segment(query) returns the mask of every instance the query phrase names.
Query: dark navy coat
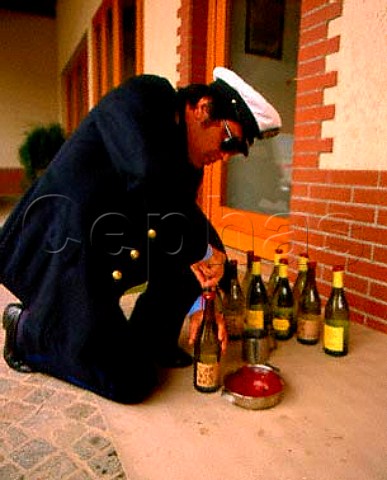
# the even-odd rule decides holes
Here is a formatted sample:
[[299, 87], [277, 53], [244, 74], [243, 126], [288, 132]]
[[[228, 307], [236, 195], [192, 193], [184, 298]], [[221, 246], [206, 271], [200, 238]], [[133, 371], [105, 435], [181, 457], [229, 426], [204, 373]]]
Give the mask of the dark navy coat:
[[[154, 352], [175, 345], [185, 314], [201, 290], [188, 266], [204, 257], [208, 243], [223, 248], [215, 231], [196, 203], [196, 196], [203, 172], [194, 168], [187, 160], [184, 129], [176, 123], [176, 92], [167, 80], [155, 76], [143, 75], [132, 79], [110, 93], [94, 108], [60, 150], [45, 173], [26, 193], [7, 220], [0, 237], [0, 280], [25, 306], [18, 336], [18, 347], [25, 361], [38, 370], [82, 386], [114, 400], [131, 403], [142, 400], [155, 385]], [[149, 281], [147, 291], [141, 296], [129, 321], [124, 316], [119, 306], [119, 299], [127, 288]]]

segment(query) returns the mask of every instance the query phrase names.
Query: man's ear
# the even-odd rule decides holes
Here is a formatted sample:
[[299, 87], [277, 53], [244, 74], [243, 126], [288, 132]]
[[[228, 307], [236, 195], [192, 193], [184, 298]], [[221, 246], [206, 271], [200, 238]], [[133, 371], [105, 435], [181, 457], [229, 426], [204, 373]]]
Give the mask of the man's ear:
[[199, 100], [196, 104], [193, 110], [194, 116], [197, 121], [201, 122], [205, 122], [209, 120], [210, 120], [211, 101], [211, 97], [203, 97], [199, 99]]

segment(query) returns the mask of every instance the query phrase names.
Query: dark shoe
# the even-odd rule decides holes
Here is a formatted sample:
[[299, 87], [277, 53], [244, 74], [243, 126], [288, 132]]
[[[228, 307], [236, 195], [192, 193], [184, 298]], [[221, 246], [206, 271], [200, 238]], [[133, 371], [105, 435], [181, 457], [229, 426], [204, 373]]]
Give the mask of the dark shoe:
[[17, 325], [22, 311], [22, 305], [14, 303], [15, 304], [9, 304], [5, 309], [3, 315], [3, 327], [6, 332], [4, 348], [4, 358], [9, 367], [19, 372], [26, 373], [31, 373], [33, 370], [21, 360], [17, 358], [16, 347], [16, 337]]
[[158, 356], [157, 362], [161, 367], [168, 368], [184, 368], [192, 365], [193, 361], [192, 357], [180, 347], [176, 347], [176, 348], [170, 351]]

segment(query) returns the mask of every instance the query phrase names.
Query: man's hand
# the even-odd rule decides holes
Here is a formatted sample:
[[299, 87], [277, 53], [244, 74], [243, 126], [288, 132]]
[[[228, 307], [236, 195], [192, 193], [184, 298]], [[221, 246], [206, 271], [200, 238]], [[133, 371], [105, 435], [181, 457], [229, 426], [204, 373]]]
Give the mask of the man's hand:
[[[193, 314], [190, 318], [189, 329], [189, 340], [188, 338], [189, 345], [193, 345], [197, 336], [199, 329], [203, 319], [203, 311], [199, 310]], [[218, 338], [221, 343], [222, 354], [224, 354], [226, 351], [228, 340], [227, 332], [224, 317], [222, 313], [216, 312], [216, 320], [218, 327]]]
[[202, 288], [216, 287], [223, 275], [224, 271], [224, 265], [226, 258], [226, 254], [212, 246], [212, 254], [210, 258], [206, 260], [202, 260], [192, 265], [191, 264], [191, 269], [195, 275], [200, 284]]

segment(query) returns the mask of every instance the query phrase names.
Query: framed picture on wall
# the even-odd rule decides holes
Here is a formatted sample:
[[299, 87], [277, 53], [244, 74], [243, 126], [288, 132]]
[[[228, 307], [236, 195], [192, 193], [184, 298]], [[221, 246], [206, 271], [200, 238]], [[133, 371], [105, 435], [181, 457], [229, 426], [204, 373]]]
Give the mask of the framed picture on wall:
[[285, 10], [285, 0], [246, 0], [246, 20], [245, 53], [254, 54], [269, 57], [275, 59], [282, 59], [283, 37], [284, 22]]

